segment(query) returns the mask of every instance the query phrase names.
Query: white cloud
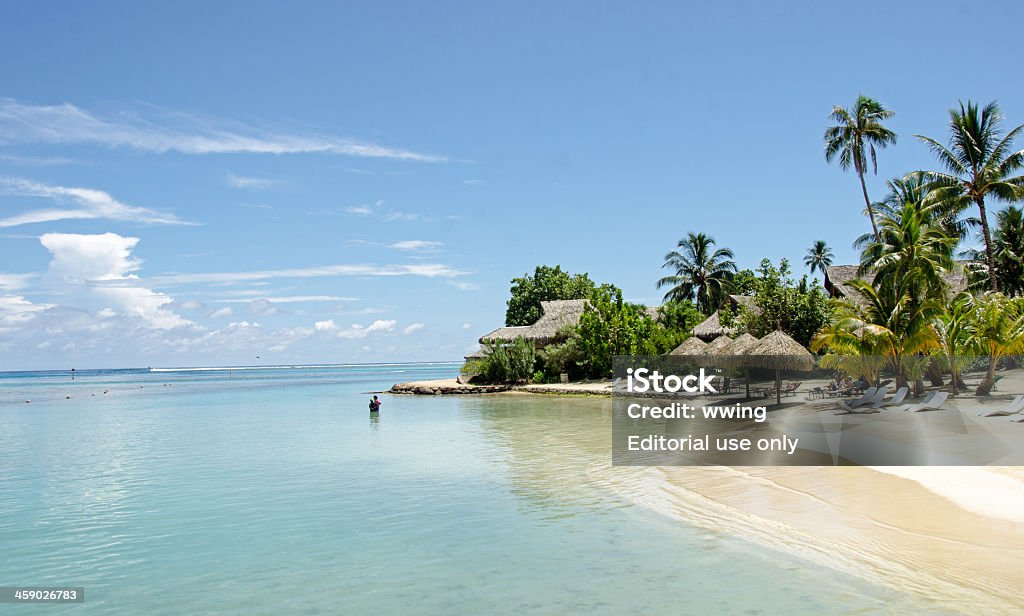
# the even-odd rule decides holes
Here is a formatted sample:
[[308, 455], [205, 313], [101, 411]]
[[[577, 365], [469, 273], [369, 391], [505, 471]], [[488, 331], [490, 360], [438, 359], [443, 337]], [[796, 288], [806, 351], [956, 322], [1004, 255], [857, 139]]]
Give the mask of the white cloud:
[[333, 320], [334, 319], [329, 319], [325, 321], [319, 321], [314, 324], [314, 329], [319, 332], [328, 331], [333, 331], [337, 329], [337, 326]]
[[0, 273], [0, 290], [5, 291], [13, 291], [25, 288], [30, 280], [34, 279], [37, 275], [33, 274], [14, 274]]
[[249, 309], [251, 312], [260, 316], [270, 316], [278, 314], [279, 310], [270, 302], [265, 299], [248, 300], [249, 305]]
[[230, 307], [224, 307], [210, 313], [209, 318], [222, 318], [234, 315], [234, 310]]
[[385, 203], [382, 199], [370, 204], [360, 204], [346, 207], [342, 210], [347, 214], [361, 216], [371, 216], [385, 222], [406, 221], [413, 221], [420, 218], [420, 214], [393, 210], [386, 210], [384, 207]]
[[254, 177], [240, 176], [232, 174], [228, 174], [226, 178], [227, 184], [234, 188], [254, 190], [268, 190], [278, 185], [278, 181], [270, 179]]
[[364, 327], [358, 324], [351, 325], [350, 328], [338, 331], [337, 336], [341, 338], [353, 339], [364, 338], [373, 333], [378, 332], [390, 332], [394, 330], [397, 321], [393, 320], [376, 320], [368, 326]]
[[474, 291], [480, 289], [480, 285], [476, 283], [461, 281], [448, 281], [449, 284], [455, 287], [460, 290], [465, 291]]
[[403, 329], [403, 334], [408, 335], [413, 333], [424, 328], [426, 324], [420, 323], [414, 323]]
[[[257, 299], [273, 304], [280, 303], [326, 302], [334, 302], [357, 301], [357, 298], [323, 295], [311, 295], [309, 296], [292, 296], [270, 297], [264, 297], [248, 299], [226, 299], [214, 300], [219, 303], [247, 303]], [[246, 291], [240, 291], [236, 294], [247, 295], [258, 294], [258, 292]]]
[[0, 227], [12, 227], [26, 224], [74, 219], [104, 219], [151, 224], [175, 224], [188, 225], [193, 224], [169, 214], [121, 203], [103, 191], [85, 188], [53, 186], [17, 178], [0, 178], [0, 192], [19, 196], [45, 198], [58, 203], [67, 203], [73, 207], [42, 209], [29, 211], [0, 220]]
[[416, 240], [404, 240], [395, 242], [389, 245], [390, 248], [405, 251], [433, 251], [443, 246], [444, 244], [438, 241]]
[[176, 303], [180, 308], [186, 310], [200, 310], [206, 307], [202, 302], [195, 300], [188, 300], [182, 302]]
[[48, 233], [40, 237], [41, 244], [50, 251], [52, 256], [46, 279], [57, 293], [85, 298], [97, 298], [113, 304], [125, 314], [139, 318], [150, 327], [164, 330], [193, 324], [170, 310], [171, 297], [142, 286], [142, 281], [134, 273], [142, 263], [131, 255], [139, 239], [110, 233], [95, 235]]
[[467, 330], [472, 328], [472, 324], [470, 323], [464, 323], [460, 326], [463, 330]]
[[374, 212], [373, 206], [365, 205], [348, 206], [343, 210], [347, 213], [357, 215], [363, 215], [365, 216], [372, 215]]
[[187, 154], [248, 153], [282, 154], [323, 152], [359, 157], [380, 158], [426, 162], [446, 162], [448, 157], [382, 146], [369, 142], [323, 134], [274, 131], [226, 120], [181, 113], [169, 113], [150, 107], [141, 112], [123, 112], [109, 116], [87, 111], [68, 103], [57, 105], [31, 105], [8, 99], [0, 99], [0, 143], [93, 144], [160, 153], [171, 151]]
[[467, 273], [443, 264], [398, 264], [381, 266], [365, 264], [341, 264], [336, 265], [302, 268], [240, 272], [194, 273], [157, 275], [150, 280], [162, 285], [205, 283], [236, 283], [281, 278], [302, 278], [348, 276], [391, 277], [396, 276], [415, 276], [431, 278], [453, 278]]
[[479, 185], [483, 184], [483, 180], [477, 179], [468, 179], [461, 182], [465, 185], [473, 186], [474, 185]]
[[400, 221], [414, 221], [420, 218], [419, 214], [399, 211], [391, 211], [384, 215], [384, 220], [389, 222]]

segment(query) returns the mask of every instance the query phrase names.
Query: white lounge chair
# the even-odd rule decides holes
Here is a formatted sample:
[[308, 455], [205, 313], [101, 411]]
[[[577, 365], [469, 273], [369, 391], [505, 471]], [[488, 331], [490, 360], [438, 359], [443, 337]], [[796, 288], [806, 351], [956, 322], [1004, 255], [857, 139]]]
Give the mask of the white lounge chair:
[[917, 405], [913, 405], [913, 408], [907, 409], [913, 412], [917, 412], [939, 410], [949, 396], [949, 392], [937, 392], [937, 393], [930, 402], [922, 403]]
[[913, 407], [921, 405], [930, 403], [936, 397], [939, 392], [937, 391], [933, 391], [926, 396], [922, 402], [918, 403], [911, 403], [900, 406], [893, 409], [897, 411], [905, 411], [909, 410]]
[[909, 392], [909, 388], [905, 386], [899, 388], [895, 393], [892, 398], [884, 401], [879, 405], [882, 407], [886, 407], [901, 404], [908, 394]]
[[876, 387], [869, 387], [861, 397], [851, 403], [848, 404], [849, 407], [855, 408], [863, 405], [867, 403], [875, 394], [878, 388]]
[[988, 417], [1014, 415], [1019, 414], [1024, 408], [1024, 395], [1018, 395], [1006, 408], [993, 410], [987, 413], [980, 414], [983, 417]]
[[883, 400], [888, 389], [888, 386], [877, 388], [871, 397], [859, 406], [856, 403], [852, 404], [848, 404], [843, 401], [839, 402], [841, 408], [848, 413], [877, 413], [879, 408], [883, 405]]

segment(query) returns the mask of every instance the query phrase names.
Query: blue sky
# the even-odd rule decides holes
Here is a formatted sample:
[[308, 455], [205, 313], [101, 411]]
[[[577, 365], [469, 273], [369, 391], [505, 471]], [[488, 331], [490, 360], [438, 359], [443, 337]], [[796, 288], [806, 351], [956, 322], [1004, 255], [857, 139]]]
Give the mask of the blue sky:
[[828, 240], [839, 262], [854, 262], [850, 241], [868, 229], [856, 179], [823, 161], [821, 138], [830, 108], [869, 93], [896, 111], [897, 146], [883, 152], [868, 191], [880, 199], [885, 179], [934, 164], [915, 132], [945, 139], [947, 110], [962, 98], [999, 101], [1011, 126], [1024, 122], [1022, 87], [1016, 76], [1018, 6], [1012, 3], [860, 3], [854, 15], [849, 5], [733, 3], [685, 7], [678, 3], [258, 3], [57, 3], [5, 3], [0, 14], [0, 369], [457, 359], [473, 347], [478, 336], [501, 324], [510, 279], [544, 262], [620, 285], [630, 300], [657, 304], [662, 257], [687, 231], [703, 231], [735, 251], [740, 267], [754, 267], [762, 257], [790, 258], [799, 274], [803, 252], [816, 238]]

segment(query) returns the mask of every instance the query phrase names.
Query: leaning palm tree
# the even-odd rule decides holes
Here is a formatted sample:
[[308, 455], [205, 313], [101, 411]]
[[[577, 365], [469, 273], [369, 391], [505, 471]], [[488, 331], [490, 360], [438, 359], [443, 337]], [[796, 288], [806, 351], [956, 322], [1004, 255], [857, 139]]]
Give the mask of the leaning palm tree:
[[1024, 128], [1023, 124], [1002, 135], [1001, 128], [1003, 117], [996, 102], [990, 103], [980, 110], [976, 104], [968, 101], [966, 106], [961, 101], [959, 110], [950, 110], [950, 135], [948, 147], [931, 138], [919, 135], [915, 135], [927, 144], [948, 173], [934, 172], [928, 174], [940, 183], [950, 209], [962, 211], [973, 204], [977, 206], [985, 249], [989, 284], [991, 291], [999, 290], [994, 250], [986, 212], [986, 197], [990, 195], [1010, 203], [1024, 198], [1024, 175], [1017, 174], [1024, 165], [1024, 150], [1012, 151], [1013, 140]]
[[859, 177], [867, 212], [871, 222], [873, 233], [878, 234], [872, 204], [868, 196], [864, 177], [868, 169], [868, 156], [870, 155], [873, 172], [877, 173], [876, 148], [880, 149], [896, 142], [896, 134], [882, 125], [883, 121], [892, 117], [895, 113], [885, 108], [881, 103], [861, 94], [852, 108], [847, 109], [840, 106], [834, 106], [830, 118], [836, 123], [825, 130], [824, 136], [826, 161], [830, 162], [838, 156], [840, 166], [844, 171], [853, 167]]
[[833, 253], [824, 240], [817, 240], [807, 251], [804, 260], [804, 264], [808, 266], [812, 275], [818, 269], [824, 276], [826, 272], [826, 267], [830, 266], [834, 257]]
[[727, 248], [714, 249], [716, 240], [702, 233], [696, 234], [692, 232], [678, 242], [677, 249], [666, 254], [663, 268], [669, 268], [675, 273], [657, 280], [657, 288], [671, 287], [664, 297], [664, 301], [679, 301], [695, 299], [698, 308], [707, 314], [719, 306], [731, 287], [732, 278], [737, 270], [733, 252]]

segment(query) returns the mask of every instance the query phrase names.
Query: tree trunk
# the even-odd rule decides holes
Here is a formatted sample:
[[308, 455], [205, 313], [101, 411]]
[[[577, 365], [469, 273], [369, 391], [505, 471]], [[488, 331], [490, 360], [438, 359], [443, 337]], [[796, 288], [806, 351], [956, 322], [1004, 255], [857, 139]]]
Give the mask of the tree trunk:
[[985, 246], [987, 264], [989, 276], [990, 291], [999, 291], [997, 278], [989, 225], [987, 219], [984, 197], [980, 196], [975, 199], [979, 212]]
[[927, 374], [929, 378], [931, 385], [936, 387], [940, 387], [944, 384], [942, 372], [935, 358], [930, 358]]
[[866, 206], [873, 232], [874, 239], [877, 239], [878, 235], [877, 225], [876, 225], [873, 208], [869, 199], [864, 178], [864, 172], [858, 169], [858, 173]]
[[996, 365], [997, 365], [997, 360], [994, 356], [990, 358], [989, 367], [985, 377], [979, 385], [975, 393], [976, 396], [987, 396], [990, 392], [994, 385]]

